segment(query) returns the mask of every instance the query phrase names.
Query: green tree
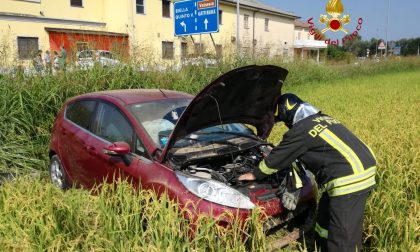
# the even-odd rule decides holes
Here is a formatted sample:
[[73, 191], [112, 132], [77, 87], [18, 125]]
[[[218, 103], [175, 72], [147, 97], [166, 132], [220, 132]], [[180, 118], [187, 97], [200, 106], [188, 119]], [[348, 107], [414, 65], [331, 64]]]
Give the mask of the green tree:
[[361, 36], [359, 35], [356, 37], [349, 37], [349, 39], [345, 41], [345, 42], [343, 45], [344, 50], [347, 52], [349, 52], [355, 56], [362, 57], [366, 57], [367, 55], [367, 49], [370, 49], [370, 43], [367, 41], [363, 41]]
[[377, 46], [379, 45], [380, 41], [379, 39], [373, 38], [369, 41], [369, 45], [368, 48], [370, 51], [370, 55], [374, 56], [374, 55], [378, 54], [379, 56], [380, 52], [380, 51], [378, 52]]
[[335, 60], [339, 61], [340, 60], [344, 60], [346, 57], [345, 49], [343, 47], [339, 46], [332, 45], [328, 45], [327, 50], [327, 58], [331, 60]]
[[420, 45], [420, 36], [419, 38], [409, 39], [402, 39], [398, 41], [397, 42], [398, 45], [401, 46], [401, 53], [403, 56], [416, 55], [417, 55], [418, 49]]

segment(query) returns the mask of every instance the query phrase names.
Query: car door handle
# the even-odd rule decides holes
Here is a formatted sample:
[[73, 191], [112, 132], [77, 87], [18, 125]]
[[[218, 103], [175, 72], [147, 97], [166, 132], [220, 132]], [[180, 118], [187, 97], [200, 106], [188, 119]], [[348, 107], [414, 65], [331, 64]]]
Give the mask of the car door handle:
[[62, 127], [61, 126], [60, 131], [62, 135], [66, 135], [67, 133], [66, 129]]
[[89, 153], [93, 155], [97, 155], [98, 153], [95, 147], [91, 146], [87, 146], [85, 147], [88, 152]]

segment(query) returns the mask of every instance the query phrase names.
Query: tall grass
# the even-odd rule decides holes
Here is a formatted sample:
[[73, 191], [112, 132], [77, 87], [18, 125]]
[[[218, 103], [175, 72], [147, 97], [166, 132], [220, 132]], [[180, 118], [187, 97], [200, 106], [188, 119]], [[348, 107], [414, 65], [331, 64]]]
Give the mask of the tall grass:
[[[22, 74], [0, 76], [0, 143], [0, 170], [13, 169], [18, 168], [19, 171], [30, 169], [44, 170], [48, 161], [47, 150], [50, 130], [55, 116], [65, 100], [73, 96], [88, 92], [113, 89], [138, 88], [159, 88], [179, 90], [193, 94], [197, 93], [202, 87], [223, 73], [237, 67], [250, 64], [279, 64], [277, 62], [261, 61], [245, 59], [234, 62], [224, 62], [213, 68], [195, 67], [187, 67], [180, 71], [169, 70], [164, 72], [156, 71], [143, 72], [136, 70], [136, 66], [129, 66], [113, 69], [95, 68], [88, 71], [75, 71], [65, 74], [61, 73], [55, 76], [34, 76], [26, 77]], [[420, 68], [420, 60], [416, 58], [399, 60], [389, 60], [376, 63], [338, 66], [334, 65], [318, 65], [304, 62], [288, 63], [280, 64], [291, 72], [286, 83], [291, 86], [297, 86], [315, 81], [324, 82], [380, 73], [406, 71]]]
[[[420, 59], [412, 58], [354, 65], [317, 65], [303, 62], [279, 64], [290, 70], [284, 91], [295, 92], [324, 111], [340, 120], [371, 146], [378, 159], [378, 188], [372, 194], [367, 205], [365, 227], [365, 245], [372, 251], [420, 251], [420, 204], [419, 191], [420, 171], [418, 159], [420, 150], [419, 141]], [[138, 226], [147, 217], [147, 223], [157, 220], [175, 221], [176, 208], [167, 207], [166, 199], [156, 199], [152, 194], [134, 194], [127, 189], [94, 195], [76, 190], [65, 192], [58, 191], [44, 181], [34, 182], [20, 181], [0, 188], [0, 246], [12, 250], [104, 250], [121, 250], [125, 249], [158, 251], [167, 246], [172, 250], [183, 250], [184, 242], [194, 250], [247, 249], [237, 238], [240, 233], [212, 237], [218, 230], [211, 219], [203, 220], [205, 233], [192, 240], [185, 236], [185, 228], [182, 223], [168, 223], [169, 230], [164, 230], [157, 224], [155, 233], [146, 232]], [[222, 64], [214, 68], [189, 67], [179, 71], [164, 71], [139, 72], [134, 66], [111, 69], [96, 68], [88, 71], [76, 71], [54, 76], [0, 76], [0, 170], [13, 170], [23, 173], [32, 170], [45, 171], [47, 167], [50, 130], [55, 116], [65, 100], [73, 96], [87, 92], [123, 88], [160, 88], [173, 89], [195, 94], [206, 84], [228, 70], [251, 63], [264, 64], [268, 63], [280, 65], [275, 62], [242, 60], [235, 62]], [[249, 244], [257, 250], [263, 250], [265, 243], [257, 224], [253, 224]], [[277, 144], [284, 131], [284, 127], [275, 127], [269, 140]], [[135, 212], [148, 213], [138, 217]]]
[[181, 210], [176, 202], [170, 201], [166, 195], [158, 198], [153, 191], [135, 191], [130, 185], [123, 181], [118, 181], [118, 186], [110, 185], [104, 186], [94, 194], [74, 189], [64, 192], [44, 181], [34, 182], [24, 178], [0, 187], [0, 251], [148, 251], [244, 251], [248, 249], [259, 250], [264, 250], [264, 236], [261, 232], [262, 228], [256, 211], [245, 223], [241, 223], [232, 216], [232, 228], [225, 228], [215, 224], [221, 219], [213, 219], [208, 216], [199, 216], [196, 221], [178, 217], [188, 215], [188, 210]]

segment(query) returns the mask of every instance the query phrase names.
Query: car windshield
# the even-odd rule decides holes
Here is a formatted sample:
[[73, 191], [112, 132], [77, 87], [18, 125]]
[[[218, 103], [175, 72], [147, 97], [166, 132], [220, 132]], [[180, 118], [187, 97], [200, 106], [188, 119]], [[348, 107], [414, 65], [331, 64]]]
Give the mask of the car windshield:
[[130, 110], [136, 119], [143, 127], [156, 145], [157, 146], [162, 148], [166, 144], [167, 138], [166, 136], [166, 141], [162, 134], [169, 136], [168, 131], [170, 135], [175, 125], [180, 116], [191, 101], [191, 99], [169, 99], [171, 100], [166, 100], [143, 103], [131, 105]]
[[100, 51], [99, 54], [100, 57], [109, 58], [107, 59], [112, 59], [113, 57], [111, 52], [105, 51]]
[[85, 50], [80, 52], [79, 51], [78, 58], [80, 59], [87, 58], [91, 58], [92, 56], [92, 51], [90, 50]]
[[[141, 124], [155, 144], [160, 148], [164, 148], [173, 129], [179, 118], [191, 101], [191, 99], [171, 99], [169, 100], [165, 100], [152, 102], [142, 103], [131, 105], [130, 110], [138, 122]], [[205, 128], [195, 132], [177, 141], [175, 145], [177, 147], [182, 147], [195, 144], [199, 142], [206, 142], [221, 141], [240, 136], [252, 138], [255, 137], [250, 129], [245, 126], [245, 125], [237, 123], [232, 123]], [[195, 141], [190, 141], [192, 139]]]

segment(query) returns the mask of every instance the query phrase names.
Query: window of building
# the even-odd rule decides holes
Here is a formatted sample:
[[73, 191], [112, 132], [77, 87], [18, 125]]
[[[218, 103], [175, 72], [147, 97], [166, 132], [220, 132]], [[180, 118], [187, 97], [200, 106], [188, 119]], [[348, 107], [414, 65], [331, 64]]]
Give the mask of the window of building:
[[265, 31], [267, 31], [268, 33], [269, 29], [269, 19], [267, 18], [265, 18], [265, 27], [264, 25], [265, 29], [264, 27]]
[[301, 40], [301, 32], [298, 32], [298, 38], [296, 39]]
[[136, 0], [136, 13], [139, 14], [145, 14], [145, 9], [144, 0]]
[[70, 5], [73, 7], [83, 7], [83, 0], [70, 0]]
[[187, 57], [187, 53], [188, 47], [187, 42], [181, 42], [181, 58], [183, 59]]
[[308, 33], [307, 35], [307, 39], [310, 40], [310, 34]]
[[164, 17], [168, 17], [168, 18], [172, 17], [170, 15], [170, 7], [171, 3], [170, 0], [162, 0], [162, 16]]
[[223, 11], [221, 10], [219, 10], [219, 25], [222, 25], [223, 23]]
[[165, 59], [173, 59], [174, 57], [174, 53], [173, 42], [169, 42], [163, 41], [162, 44], [162, 58]]
[[244, 28], [247, 29], [249, 28], [249, 15], [246, 15], [245, 13], [244, 18]]
[[77, 52], [79, 52], [84, 51], [89, 49], [88, 44], [87, 42], [76, 42], [76, 48]]
[[77, 101], [73, 103], [66, 108], [65, 118], [71, 121], [81, 127], [85, 129], [90, 130], [90, 124], [92, 120], [94, 113], [96, 105], [95, 101], [82, 100], [84, 101]]
[[36, 37], [18, 37], [17, 40], [18, 47], [18, 51], [19, 59], [30, 59], [34, 57], [35, 53], [39, 50], [38, 43], [38, 38]]

